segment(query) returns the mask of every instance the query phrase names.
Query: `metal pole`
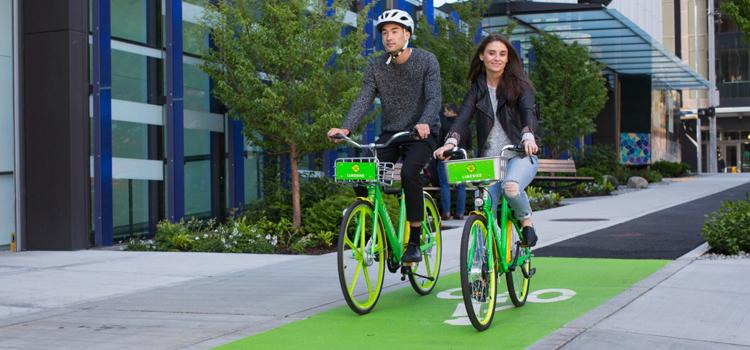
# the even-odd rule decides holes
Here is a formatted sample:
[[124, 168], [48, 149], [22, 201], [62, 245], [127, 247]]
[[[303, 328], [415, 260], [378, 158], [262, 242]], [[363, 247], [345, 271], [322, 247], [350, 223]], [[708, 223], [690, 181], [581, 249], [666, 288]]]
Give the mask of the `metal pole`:
[[[715, 97], [716, 83], [715, 60], [715, 21], [714, 17], [715, 13], [714, 0], [708, 0], [708, 14], [707, 18], [708, 34], [708, 60], [709, 78], [710, 86], [708, 94], [710, 107], [715, 107], [719, 104]], [[714, 173], [718, 172], [717, 161], [717, 143], [716, 115], [715, 114], [709, 118], [709, 147], [707, 151], [709, 156], [709, 163], [707, 167], [710, 173]]]
[[25, 245], [23, 223], [24, 208], [23, 197], [24, 195], [22, 179], [21, 153], [21, 122], [20, 99], [21, 88], [20, 83], [20, 69], [19, 42], [21, 27], [19, 24], [19, 0], [14, 0], [12, 6], [12, 17], [13, 17], [11, 30], [13, 35], [13, 57], [11, 61], [13, 62], [13, 108], [14, 136], [14, 146], [15, 150], [14, 154], [15, 210], [15, 223], [16, 241], [15, 250], [19, 251], [23, 250]]
[[697, 166], [697, 173], [699, 176], [702, 172], [702, 144], [701, 125], [701, 121], [700, 117], [696, 117], [696, 140], [697, 146], [696, 144]]

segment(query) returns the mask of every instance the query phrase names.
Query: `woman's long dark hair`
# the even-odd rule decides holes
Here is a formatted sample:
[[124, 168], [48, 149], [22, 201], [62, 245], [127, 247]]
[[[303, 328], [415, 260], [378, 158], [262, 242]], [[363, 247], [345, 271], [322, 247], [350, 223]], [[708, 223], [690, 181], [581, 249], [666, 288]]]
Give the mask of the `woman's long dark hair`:
[[521, 61], [515, 49], [508, 39], [497, 33], [492, 33], [481, 41], [472, 59], [468, 76], [470, 83], [474, 83], [481, 73], [486, 73], [484, 63], [479, 57], [484, 51], [487, 45], [494, 41], [498, 41], [504, 44], [508, 51], [508, 61], [505, 66], [497, 91], [498, 93], [503, 92], [510, 105], [515, 105], [524, 88], [529, 88], [533, 90], [533, 85], [529, 79], [525, 75]]

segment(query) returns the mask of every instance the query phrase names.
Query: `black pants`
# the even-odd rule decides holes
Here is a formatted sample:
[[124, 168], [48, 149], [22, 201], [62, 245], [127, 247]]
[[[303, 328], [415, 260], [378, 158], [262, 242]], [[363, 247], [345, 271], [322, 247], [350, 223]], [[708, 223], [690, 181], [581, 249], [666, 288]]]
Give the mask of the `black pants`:
[[[421, 172], [430, 159], [432, 153], [436, 148], [437, 140], [433, 133], [427, 139], [411, 141], [396, 144], [392, 144], [388, 147], [376, 150], [379, 161], [396, 163], [400, 159], [402, 159], [402, 166], [400, 175], [402, 187], [404, 191], [407, 217], [407, 220], [411, 223], [421, 223], [423, 219], [423, 214], [424, 201], [422, 192], [423, 188], [421, 177]], [[389, 132], [385, 132], [378, 137], [377, 143], [381, 143], [386, 141], [395, 133]], [[367, 197], [367, 190], [363, 187], [355, 187], [355, 192], [359, 197]]]

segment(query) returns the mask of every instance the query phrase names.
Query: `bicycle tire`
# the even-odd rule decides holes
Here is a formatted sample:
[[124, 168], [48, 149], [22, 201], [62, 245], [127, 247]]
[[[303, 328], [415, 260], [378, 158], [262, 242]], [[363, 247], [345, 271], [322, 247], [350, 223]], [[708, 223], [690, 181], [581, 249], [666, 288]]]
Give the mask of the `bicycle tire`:
[[467, 314], [474, 328], [480, 331], [486, 330], [491, 324], [495, 313], [497, 285], [497, 265], [494, 261], [494, 237], [487, 239], [489, 232], [486, 219], [478, 214], [471, 214], [465, 223], [461, 239], [460, 262], [460, 279], [463, 299]]
[[[339, 280], [342, 292], [349, 307], [356, 313], [362, 315], [370, 312], [376, 305], [381, 295], [385, 269], [385, 262], [387, 258], [387, 245], [385, 239], [382, 220], [378, 219], [377, 232], [373, 232], [374, 207], [370, 202], [363, 200], [356, 200], [346, 210], [342, 220], [338, 242], [337, 257]], [[373, 254], [367, 253], [371, 244], [375, 245]], [[355, 262], [352, 273], [348, 273], [352, 270], [351, 262]], [[370, 272], [374, 272], [374, 284]], [[361, 235], [356, 236], [357, 230]], [[363, 281], [360, 282], [360, 274]], [[360, 288], [356, 288], [359, 282]]]
[[526, 259], [520, 264], [510, 271], [505, 273], [507, 287], [510, 299], [516, 307], [520, 307], [524, 305], [527, 299], [531, 281], [531, 277], [524, 276], [523, 269], [528, 272], [531, 271], [532, 264], [530, 251], [525, 247], [520, 247], [520, 236], [515, 226], [510, 219], [505, 223], [506, 231], [506, 263], [511, 263], [516, 261], [516, 255], [525, 255]]
[[424, 278], [409, 274], [409, 281], [413, 289], [420, 295], [428, 295], [436, 286], [439, 276], [442, 259], [442, 249], [441, 220], [437, 206], [431, 196], [425, 193], [424, 195], [424, 217], [421, 230], [420, 245], [423, 246], [434, 241], [434, 246], [422, 248], [422, 262], [417, 265], [416, 273], [430, 278]]

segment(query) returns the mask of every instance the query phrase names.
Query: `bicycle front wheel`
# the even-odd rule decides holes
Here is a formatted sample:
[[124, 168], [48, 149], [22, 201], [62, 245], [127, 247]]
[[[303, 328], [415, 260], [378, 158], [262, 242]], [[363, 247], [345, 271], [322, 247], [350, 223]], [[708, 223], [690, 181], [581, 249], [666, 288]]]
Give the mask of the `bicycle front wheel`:
[[[438, 210], [434, 200], [428, 195], [424, 193], [424, 217], [421, 228], [420, 247], [423, 259], [416, 267], [413, 272], [420, 276], [409, 274], [409, 280], [411, 285], [416, 292], [421, 295], [427, 295], [433, 290], [437, 282], [441, 266], [442, 250], [441, 224]], [[413, 232], [410, 234], [417, 234]]]
[[460, 277], [463, 299], [467, 314], [473, 326], [480, 331], [486, 330], [490, 325], [495, 314], [497, 265], [494, 260], [494, 239], [490, 236], [486, 220], [483, 216], [471, 214], [465, 223], [461, 241], [460, 256]]
[[517, 307], [523, 306], [527, 299], [530, 285], [531, 263], [531, 252], [529, 248], [520, 246], [521, 238], [513, 222], [509, 220], [505, 223], [506, 227], [506, 253], [505, 255], [507, 264], [516, 264], [515, 268], [510, 265], [510, 270], [505, 274], [506, 278], [507, 287], [511, 301]]
[[382, 288], [384, 276], [386, 256], [386, 246], [382, 221], [380, 221], [375, 225], [374, 209], [372, 203], [362, 200], [357, 200], [347, 208], [342, 221], [338, 243], [338, 269], [340, 285], [346, 301], [350, 308], [358, 314], [365, 314], [371, 311], [378, 301]]

